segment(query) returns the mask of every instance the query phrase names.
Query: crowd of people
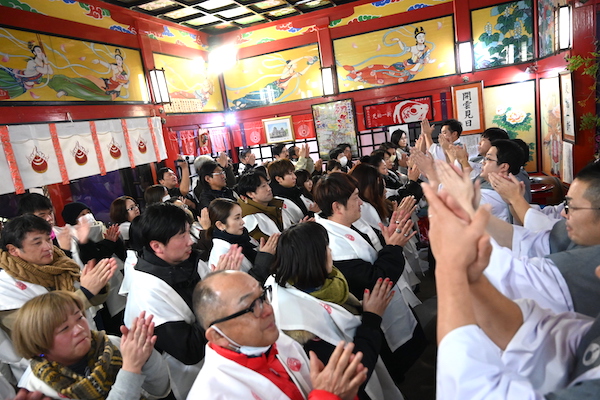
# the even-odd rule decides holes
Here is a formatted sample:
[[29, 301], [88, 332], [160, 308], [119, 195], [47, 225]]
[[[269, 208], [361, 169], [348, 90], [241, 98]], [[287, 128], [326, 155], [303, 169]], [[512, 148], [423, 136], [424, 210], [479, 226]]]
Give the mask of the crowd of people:
[[[577, 174], [562, 205], [541, 207], [532, 204], [525, 165], [529, 159], [528, 148], [499, 128], [487, 128], [473, 154], [459, 141], [463, 129], [457, 120], [443, 121], [437, 144], [432, 138], [433, 127], [425, 120], [413, 148], [405, 131], [397, 130], [369, 156], [355, 157], [350, 144], [342, 143], [329, 151], [329, 161], [312, 160], [308, 145], [272, 145], [273, 160], [260, 166], [249, 149], [241, 149], [237, 166], [224, 154], [198, 157], [194, 163], [199, 182], [192, 189], [189, 170], [183, 167], [180, 177], [169, 167], [158, 170], [158, 184], [145, 189], [143, 210], [133, 197], [121, 196], [110, 205], [110, 224], [97, 221], [86, 203], [67, 203], [60, 214], [67, 225], [56, 226], [53, 203], [43, 195], [31, 193], [20, 196], [18, 215], [7, 222], [0, 234], [0, 396], [19, 399], [243, 399], [415, 399], [398, 389], [429, 343], [414, 310], [421, 304], [416, 294], [426, 252], [437, 287], [437, 380], [437, 399], [562, 399], [597, 398], [600, 393], [600, 322], [594, 319], [600, 311], [600, 229], [600, 163], [592, 163]], [[418, 215], [429, 220], [428, 238], [417, 226]]]

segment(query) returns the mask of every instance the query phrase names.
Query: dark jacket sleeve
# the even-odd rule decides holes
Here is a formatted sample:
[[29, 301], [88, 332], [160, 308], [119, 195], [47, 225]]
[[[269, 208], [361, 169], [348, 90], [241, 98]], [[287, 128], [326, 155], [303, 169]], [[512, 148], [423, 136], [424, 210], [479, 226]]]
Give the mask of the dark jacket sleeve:
[[[353, 353], [362, 352], [363, 356], [361, 363], [368, 369], [367, 382], [373, 372], [378, 359], [383, 338], [383, 334], [380, 327], [382, 318], [374, 313], [364, 312], [362, 316], [362, 323], [357, 327], [353, 341], [355, 345]], [[319, 359], [326, 365], [335, 348], [336, 347], [322, 340], [311, 340], [304, 345], [304, 348], [307, 353], [311, 350], [315, 352]]]
[[224, 168], [224, 170], [226, 174], [226, 186], [230, 188], [234, 187], [236, 183], [236, 179], [232, 164], [228, 164], [226, 168]]
[[107, 239], [97, 242], [88, 242], [84, 244], [78, 244], [79, 250], [79, 255], [83, 263], [85, 264], [92, 259], [96, 259], [98, 261], [105, 258], [110, 258], [114, 254], [122, 260], [125, 260], [125, 247], [123, 241], [119, 238], [114, 242]]
[[262, 284], [264, 283], [271, 273], [271, 267], [273, 264], [275, 256], [269, 253], [259, 251], [255, 259], [254, 266], [247, 272]]
[[189, 365], [193, 365], [198, 363], [204, 358], [206, 341], [204, 334], [200, 327], [196, 324], [191, 325], [183, 321], [166, 322], [155, 328], [155, 335], [157, 336], [156, 349], [162, 352], [166, 352], [184, 364]]
[[372, 289], [379, 278], [388, 278], [395, 282], [399, 279], [404, 269], [405, 260], [403, 254], [402, 246], [386, 245], [379, 253], [374, 265], [361, 259], [356, 259], [341, 261], [334, 261], [334, 266], [340, 270], [346, 278], [351, 293], [355, 295], [358, 299], [362, 299], [363, 295], [365, 289]]
[[403, 198], [410, 195], [414, 196], [416, 201], [418, 202], [422, 199], [423, 195], [423, 191], [421, 186], [420, 183], [414, 181], [410, 181], [405, 187], [399, 190], [399, 197]]

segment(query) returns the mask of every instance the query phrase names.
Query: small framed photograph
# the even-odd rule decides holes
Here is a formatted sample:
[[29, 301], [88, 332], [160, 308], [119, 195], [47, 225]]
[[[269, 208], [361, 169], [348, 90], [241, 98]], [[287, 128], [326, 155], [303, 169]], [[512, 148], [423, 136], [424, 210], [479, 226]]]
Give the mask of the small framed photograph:
[[574, 103], [572, 73], [571, 72], [559, 73], [561, 108], [563, 129], [562, 132], [562, 139], [571, 143], [575, 143], [576, 136], [576, 132], [574, 110]]
[[291, 116], [284, 117], [280, 117], [267, 119], [263, 119], [262, 121], [267, 141], [270, 144], [284, 142], [294, 141], [294, 136], [292, 120]]

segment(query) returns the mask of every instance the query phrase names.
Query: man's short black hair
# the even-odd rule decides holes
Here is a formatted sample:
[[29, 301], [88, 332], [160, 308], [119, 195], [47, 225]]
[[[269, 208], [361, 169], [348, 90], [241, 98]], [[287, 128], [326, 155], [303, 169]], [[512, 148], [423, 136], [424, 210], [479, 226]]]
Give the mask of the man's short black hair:
[[338, 146], [334, 148], [329, 151], [329, 156], [330, 160], [335, 160], [337, 159], [339, 155], [343, 153], [343, 148], [342, 148]]
[[28, 193], [19, 197], [18, 202], [18, 206], [17, 215], [30, 214], [36, 213], [37, 211], [53, 210], [53, 206], [49, 198], [40, 194], [36, 193]]
[[497, 140], [506, 140], [510, 139], [508, 134], [504, 129], [497, 127], [492, 127], [488, 128], [483, 132], [481, 137], [487, 139], [491, 142]]
[[186, 230], [186, 224], [191, 225], [193, 221], [189, 215], [181, 208], [172, 204], [158, 203], [147, 207], [141, 215], [138, 227], [143, 246], [151, 251], [150, 242], [155, 240], [163, 244], [167, 244], [172, 237]]
[[27, 213], [11, 219], [5, 224], [0, 237], [1, 248], [7, 252], [7, 245], [13, 245], [21, 250], [22, 247], [22, 243], [28, 233], [33, 232], [40, 232], [50, 234], [52, 228], [50, 224], [43, 219], [32, 214]]
[[157, 177], [158, 181], [164, 180], [164, 174], [165, 174], [172, 170], [171, 169], [167, 167], [163, 167], [159, 169], [157, 173]]
[[521, 147], [517, 144], [510, 140], [498, 140], [491, 142], [491, 146], [495, 147], [497, 151], [496, 155], [498, 160], [498, 166], [506, 162], [509, 166], [509, 172], [514, 175], [518, 174], [520, 170], [524, 156]]
[[455, 119], [448, 119], [441, 124], [442, 128], [444, 126], [448, 126], [451, 132], [457, 131], [459, 138], [462, 133], [463, 130], [462, 123]]
[[[576, 175], [575, 179], [582, 182], [588, 183], [588, 188], [584, 194], [584, 198], [591, 202], [593, 207], [600, 207], [600, 161], [597, 160], [592, 162], [587, 165]], [[597, 214], [600, 214], [600, 211], [597, 211]]]
[[523, 158], [521, 166], [523, 167], [529, 160], [529, 147], [526, 142], [521, 139], [517, 138], [515, 139], [511, 139], [511, 141], [517, 144], [521, 149], [523, 153]]
[[272, 146], [272, 153], [273, 157], [278, 156], [280, 156], [281, 152], [285, 149], [285, 144], [283, 143], [279, 143]]
[[343, 152], [346, 148], [350, 148], [350, 150], [352, 150], [352, 146], [348, 143], [339, 143], [337, 147], [341, 149], [342, 149]]
[[247, 196], [247, 193], [251, 193], [256, 192], [257, 188], [262, 184], [261, 178], [266, 181], [269, 181], [263, 173], [256, 170], [254, 170], [246, 173], [241, 176], [236, 186], [237, 193], [241, 196]]

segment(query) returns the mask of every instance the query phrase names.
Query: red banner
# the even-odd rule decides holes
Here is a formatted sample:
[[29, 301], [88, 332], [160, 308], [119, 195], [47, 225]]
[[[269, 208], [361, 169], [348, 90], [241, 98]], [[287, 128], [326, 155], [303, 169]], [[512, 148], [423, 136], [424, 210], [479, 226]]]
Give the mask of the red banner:
[[314, 124], [312, 114], [306, 114], [304, 115], [292, 116], [292, 122], [296, 140], [300, 140], [304, 139], [315, 138], [316, 136], [314, 128]]
[[212, 145], [213, 151], [216, 153], [225, 151], [230, 149], [229, 141], [227, 137], [227, 127], [220, 127], [218, 128], [210, 128], [209, 130], [210, 140]]
[[230, 126], [232, 132], [233, 142], [233, 146], [236, 147], [244, 147], [242, 137], [241, 129], [239, 124], [235, 124], [235, 125]]
[[251, 146], [266, 143], [262, 121], [256, 121], [244, 123], [244, 128], [247, 146]]
[[365, 127], [370, 128], [415, 122], [419, 122], [425, 118], [429, 120], [433, 120], [433, 113], [432, 96], [410, 99], [387, 103], [373, 105], [364, 107]]
[[177, 132], [170, 129], [169, 128], [168, 133], [166, 147], [167, 145], [169, 152], [167, 153], [176, 155], [181, 154], [180, 152], [179, 145], [177, 137]]
[[181, 140], [181, 153], [188, 155], [196, 155], [196, 139], [195, 141], [196, 134], [196, 130], [184, 130], [179, 132]]

